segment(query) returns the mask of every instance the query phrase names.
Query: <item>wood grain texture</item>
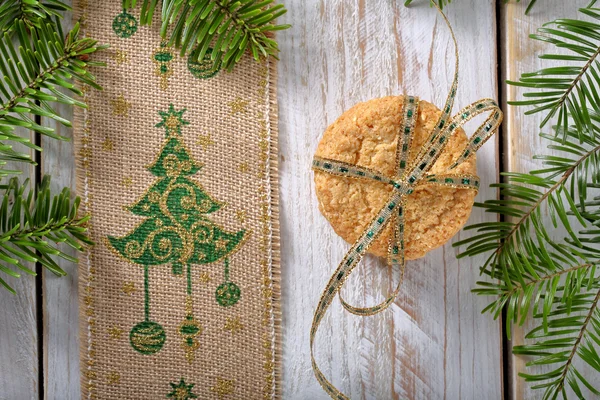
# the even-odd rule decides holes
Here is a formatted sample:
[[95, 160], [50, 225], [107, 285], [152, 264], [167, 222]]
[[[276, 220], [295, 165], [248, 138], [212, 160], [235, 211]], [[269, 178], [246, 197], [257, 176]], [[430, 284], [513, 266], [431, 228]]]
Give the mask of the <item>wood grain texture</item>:
[[[454, 49], [447, 29], [435, 11], [422, 1], [407, 9], [399, 2], [335, 1], [287, 1], [286, 22], [293, 22], [292, 30], [278, 35], [282, 52], [279, 67], [279, 100], [281, 168], [282, 283], [284, 327], [284, 399], [326, 398], [313, 376], [309, 356], [309, 331], [313, 312], [325, 283], [348, 247], [333, 231], [318, 211], [310, 167], [312, 156], [324, 129], [353, 104], [376, 97], [406, 93], [443, 105], [451, 81]], [[325, 318], [317, 340], [317, 359], [326, 375], [352, 399], [498, 399], [502, 397], [501, 339], [499, 323], [488, 316], [478, 314], [487, 301], [469, 293], [478, 278], [479, 259], [457, 261], [455, 251], [449, 244], [418, 261], [409, 263], [403, 292], [393, 308], [375, 317], [361, 318], [346, 314], [336, 301]], [[493, 1], [461, 0], [446, 9], [460, 42], [462, 83], [455, 110], [483, 97], [496, 97], [496, 67], [495, 5]], [[372, 258], [348, 282], [346, 297], [354, 304], [375, 304], [390, 287], [389, 271]], [[492, 140], [478, 154], [483, 188], [497, 179], [497, 147]], [[479, 222], [486, 218], [480, 210], [474, 210], [470, 223]], [[483, 189], [478, 199], [494, 198], [495, 192]]]
[[[527, 38], [529, 34], [533, 33], [545, 23], [560, 18], [582, 19], [582, 15], [576, 10], [590, 3], [586, 0], [577, 0], [570, 2], [559, 0], [540, 0], [528, 16], [524, 15], [526, 4], [508, 4], [501, 14], [501, 37], [502, 79], [517, 80], [521, 74], [552, 66], [561, 65], [561, 63], [538, 59], [538, 55], [546, 53], [557, 54], [568, 54], [554, 46]], [[523, 115], [530, 108], [524, 107], [512, 107], [504, 104], [505, 116], [503, 141], [504, 153], [504, 169], [508, 171], [526, 172], [541, 167], [541, 163], [533, 159], [534, 155], [552, 153], [546, 147], [549, 142], [539, 137], [540, 131], [550, 133], [552, 123], [540, 130], [539, 126], [545, 114]], [[533, 373], [555, 369], [556, 366], [526, 368], [526, 364], [531, 358], [512, 356], [509, 360], [509, 390], [512, 398], [525, 400], [542, 399], [543, 390], [533, 390], [530, 385], [517, 375], [520, 372]], [[524, 336], [536, 325], [529, 319], [523, 327], [514, 327], [511, 346], [527, 343]], [[523, 88], [502, 84], [503, 100], [513, 100], [522, 99]], [[598, 382], [598, 372], [576, 359], [575, 364], [579, 372], [589, 378], [589, 382]], [[552, 235], [558, 239], [567, 236], [566, 230], [553, 230]], [[585, 398], [596, 398], [587, 389], [583, 388]], [[570, 388], [566, 388], [569, 398], [577, 398]], [[550, 227], [551, 221], [549, 217], [545, 220]]]
[[[36, 278], [19, 271], [21, 277], [17, 279], [2, 274], [2, 278], [18, 292], [15, 296], [0, 286], [0, 400], [27, 399], [37, 399], [39, 394], [38, 347], [38, 336], [36, 290]], [[35, 168], [31, 165], [20, 163], [9, 163], [6, 168], [24, 171], [18, 178], [21, 183], [28, 178], [35, 182]], [[24, 129], [18, 129], [14, 132], [24, 137], [31, 137], [30, 132]], [[25, 146], [14, 146], [15, 150], [25, 153], [29, 151]], [[28, 268], [35, 270], [35, 264], [25, 263]]]
[[[313, 376], [308, 353], [308, 335], [313, 311], [326, 280], [348, 247], [333, 232], [317, 209], [309, 163], [322, 131], [345, 110], [357, 102], [380, 96], [411, 93], [442, 106], [452, 75], [453, 47], [443, 21], [422, 1], [407, 9], [399, 2], [287, 0], [289, 12], [281, 21], [294, 23], [292, 30], [278, 34], [282, 52], [279, 67], [279, 100], [281, 156], [281, 200], [284, 337], [284, 399], [313, 399], [326, 398]], [[376, 317], [362, 318], [350, 316], [337, 305], [330, 310], [318, 339], [318, 359], [327, 375], [353, 399], [473, 399], [477, 398], [498, 399], [502, 397], [501, 341], [499, 323], [478, 313], [487, 302], [469, 293], [478, 278], [477, 267], [482, 260], [456, 260], [456, 251], [448, 245], [409, 265], [403, 293], [392, 309]], [[44, 382], [46, 398], [79, 399], [79, 380], [76, 267], [64, 263], [69, 276], [59, 279], [47, 273], [44, 282]], [[462, 82], [455, 110], [480, 98], [496, 96], [496, 51], [494, 1], [462, 0], [447, 10], [460, 44]], [[388, 271], [375, 259], [370, 259], [348, 282], [347, 296], [350, 301], [361, 304], [373, 304], [390, 288]], [[44, 139], [43, 172], [53, 174], [53, 189], [73, 186], [74, 169], [71, 144]], [[497, 179], [497, 148], [492, 140], [478, 154], [482, 188]], [[37, 354], [30, 354], [22, 365], [35, 367]], [[470, 223], [484, 220], [483, 212], [474, 210]], [[481, 190], [478, 200], [494, 197], [494, 191]], [[4, 374], [0, 369], [0, 388], [4, 375], [14, 384], [15, 373]], [[0, 340], [0, 358], [11, 354]], [[30, 301], [23, 300], [23, 306], [34, 304], [32, 293]], [[69, 136], [70, 130], [61, 128], [60, 133]], [[8, 311], [14, 320], [16, 312]], [[28, 376], [36, 378], [37, 370]]]
[[[46, 399], [54, 399], [75, 400], [80, 398], [79, 339], [78, 331], [79, 327], [78, 286], [77, 265], [66, 260], [56, 259], [58, 265], [69, 274], [64, 277], [58, 277], [48, 271], [43, 271], [43, 354], [44, 376], [44, 393]], [[49, 138], [42, 138], [42, 145], [43, 149], [41, 167], [42, 175], [47, 174], [52, 176], [51, 187], [52, 193], [60, 193], [64, 187], [75, 189], [75, 165], [72, 142], [68, 141], [60, 141]], [[42, 124], [56, 128], [56, 133], [67, 138], [72, 138], [72, 129], [66, 127], [51, 120], [44, 119]], [[55, 107], [60, 115], [71, 120], [73, 112], [72, 108], [64, 105]], [[71, 256], [78, 257], [77, 253], [66, 245], [59, 248]], [[65, 17], [70, 21], [70, 16]]]
[[[44, 269], [42, 278], [43, 300], [42, 312], [43, 318], [42, 352], [43, 362], [44, 398], [48, 399], [75, 400], [80, 398], [79, 342], [78, 327], [79, 308], [78, 301], [77, 266], [71, 262], [58, 258], [54, 258], [59, 266], [68, 273], [66, 277], [58, 277]], [[42, 125], [53, 127], [58, 134], [69, 140], [63, 141], [45, 137], [41, 137], [41, 145], [44, 150], [41, 154], [40, 171], [42, 176], [48, 174], [52, 176], [51, 189], [52, 193], [60, 193], [65, 186], [75, 191], [75, 164], [72, 141], [72, 129], [50, 119], [42, 118]], [[63, 104], [53, 104], [54, 109], [66, 119], [72, 120], [73, 108]], [[73, 25], [71, 12], [64, 14], [63, 27], [65, 32], [71, 29]], [[66, 246], [61, 246], [60, 249], [71, 256], [77, 257], [76, 252]], [[72, 0], [65, 1], [65, 3], [72, 6]]]

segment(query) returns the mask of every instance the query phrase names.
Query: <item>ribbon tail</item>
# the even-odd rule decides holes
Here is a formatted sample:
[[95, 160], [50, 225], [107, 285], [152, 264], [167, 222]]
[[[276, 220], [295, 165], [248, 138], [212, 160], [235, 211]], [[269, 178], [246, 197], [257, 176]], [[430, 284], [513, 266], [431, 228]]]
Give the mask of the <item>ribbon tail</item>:
[[403, 209], [404, 203], [398, 207], [398, 212], [392, 218], [392, 223], [394, 227], [394, 235], [388, 247], [388, 260], [392, 269], [398, 268], [400, 272], [400, 277], [395, 289], [387, 297], [384, 301], [377, 305], [370, 307], [356, 307], [351, 305], [343, 299], [341, 290], [337, 293], [343, 307], [350, 313], [361, 316], [371, 316], [379, 313], [383, 311], [393, 304], [399, 293], [404, 277], [405, 269], [404, 244], [403, 234], [404, 230], [404, 214]]
[[395, 191], [390, 197], [386, 203], [381, 209], [377, 215], [369, 224], [362, 235], [354, 244], [346, 254], [334, 273], [329, 280], [322, 294], [314, 315], [310, 333], [310, 341], [311, 361], [316, 378], [325, 391], [333, 398], [343, 400], [348, 398], [331, 384], [331, 383], [319, 369], [314, 356], [314, 344], [317, 332], [321, 322], [327, 310], [331, 304], [335, 296], [343, 286], [346, 279], [358, 264], [361, 260], [363, 255], [374, 241], [381, 233], [387, 224], [392, 218], [394, 212], [401, 204], [403, 193]]

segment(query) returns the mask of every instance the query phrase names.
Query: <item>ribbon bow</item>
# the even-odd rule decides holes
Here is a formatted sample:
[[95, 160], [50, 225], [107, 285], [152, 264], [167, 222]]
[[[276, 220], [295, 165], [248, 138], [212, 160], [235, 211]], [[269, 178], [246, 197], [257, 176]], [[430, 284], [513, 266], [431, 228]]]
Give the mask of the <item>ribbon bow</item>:
[[[449, 21], [437, 6], [434, 4], [444, 19], [450, 31], [455, 47], [455, 72], [452, 86], [441, 115], [426, 143], [420, 150], [412, 163], [408, 163], [409, 151], [419, 111], [419, 98], [405, 95], [401, 112], [403, 116], [398, 131], [395, 176], [391, 178], [371, 169], [330, 159], [315, 157], [312, 166], [314, 170], [350, 178], [371, 180], [386, 183], [394, 188], [389, 198], [347, 253], [327, 283], [314, 314], [310, 335], [310, 342], [312, 366], [318, 381], [326, 392], [333, 398], [343, 400], [348, 398], [330, 383], [317, 366], [314, 356], [314, 342], [320, 324], [335, 295], [339, 294], [342, 306], [348, 311], [356, 315], [369, 316], [381, 312], [394, 302], [400, 290], [405, 268], [403, 231], [404, 233], [404, 203], [416, 186], [426, 184], [464, 188], [477, 191], [479, 187], [479, 178], [474, 175], [464, 175], [452, 173], [454, 169], [477, 151], [495, 132], [502, 120], [503, 115], [497, 103], [491, 99], [480, 100], [468, 106], [454, 116], [450, 116], [458, 85], [458, 75], [459, 63], [457, 42]], [[400, 279], [394, 291], [380, 304], [370, 307], [363, 308], [350, 305], [342, 298], [340, 291], [346, 279], [360, 262], [364, 254], [390, 222], [393, 227], [393, 235], [389, 242], [387, 259], [389, 264], [400, 269]], [[444, 174], [427, 174], [441, 154], [451, 136], [457, 129], [476, 116], [485, 112], [489, 113], [488, 117], [471, 137], [458, 158], [454, 161]]]

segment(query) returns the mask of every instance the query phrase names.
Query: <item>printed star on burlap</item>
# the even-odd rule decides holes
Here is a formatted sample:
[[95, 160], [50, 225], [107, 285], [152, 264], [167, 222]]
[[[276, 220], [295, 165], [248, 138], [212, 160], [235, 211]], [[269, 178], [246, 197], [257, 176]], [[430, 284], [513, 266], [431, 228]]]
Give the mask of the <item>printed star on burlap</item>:
[[236, 212], [236, 217], [241, 224], [242, 222], [242, 224], [246, 222], [247, 212], [244, 210], [239, 210], [237, 211]]
[[123, 331], [123, 329], [122, 329], [115, 325], [107, 330], [111, 338], [116, 339], [121, 339]]
[[102, 146], [103, 150], [108, 151], [112, 151], [114, 148], [114, 144], [112, 140], [108, 138], [103, 141]]
[[227, 317], [226, 321], [223, 328], [224, 330], [229, 331], [233, 334], [243, 330], [244, 326], [241, 322], [239, 316], [235, 316], [237, 317]]
[[234, 393], [234, 380], [228, 380], [218, 377], [217, 382], [215, 386], [211, 387], [211, 391], [217, 394], [217, 395], [221, 400], [230, 394]]
[[128, 117], [128, 112], [131, 107], [131, 103], [126, 100], [123, 94], [119, 94], [115, 99], [111, 100], [111, 102], [113, 109], [113, 114], [115, 115]]
[[197, 144], [202, 146], [205, 151], [209, 147], [207, 146], [213, 145], [215, 144], [214, 140], [212, 140], [210, 132], [205, 135], [198, 135], [198, 139], [196, 143]]
[[122, 289], [125, 294], [129, 294], [130, 295], [134, 292], [136, 291], [134, 282], [125, 282]]
[[173, 390], [173, 391], [167, 394], [166, 398], [171, 398], [177, 400], [185, 400], [194, 399], [198, 396], [192, 392], [192, 390], [195, 384], [186, 384], [183, 378], [181, 378], [179, 384], [169, 383]]
[[207, 284], [211, 281], [210, 274], [207, 272], [205, 271], [201, 273], [199, 279], [200, 283]]
[[129, 62], [128, 61], [128, 56], [126, 51], [121, 50], [117, 49], [112, 57], [118, 65]]
[[234, 101], [227, 103], [227, 105], [231, 107], [231, 115], [233, 115], [239, 112], [243, 113], [247, 113], [247, 108], [249, 104], [249, 101], [245, 100], [238, 96]]

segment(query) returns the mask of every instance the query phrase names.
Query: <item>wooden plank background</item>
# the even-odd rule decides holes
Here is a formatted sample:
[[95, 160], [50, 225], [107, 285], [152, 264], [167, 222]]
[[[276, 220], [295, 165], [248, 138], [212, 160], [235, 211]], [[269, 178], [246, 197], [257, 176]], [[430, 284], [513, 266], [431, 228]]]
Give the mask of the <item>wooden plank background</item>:
[[[412, 94], [442, 106], [453, 74], [453, 46], [443, 21], [421, 0], [406, 9], [401, 1], [332, 0], [284, 0], [289, 12], [281, 21], [294, 24], [291, 30], [280, 33], [279, 102], [284, 368], [283, 399], [326, 399], [310, 368], [308, 337], [313, 311], [324, 285], [348, 247], [332, 230], [318, 211], [309, 164], [323, 130], [349, 107], [358, 102], [385, 95]], [[363, 319], [345, 313], [339, 305], [333, 305], [319, 333], [317, 357], [326, 375], [352, 399], [538, 399], [542, 393], [530, 390], [515, 374], [524, 369], [524, 359], [510, 357], [503, 360], [503, 332], [500, 322], [479, 313], [489, 300], [469, 293], [479, 278], [478, 267], [483, 259], [456, 259], [456, 250], [449, 244], [409, 264], [402, 294], [390, 310], [378, 316]], [[79, 399], [79, 385], [77, 276], [75, 265], [62, 264], [70, 274], [62, 279], [45, 272], [43, 280], [28, 277], [11, 281], [20, 293], [15, 297], [0, 289], [0, 399]], [[575, 16], [575, 5], [559, 0], [541, 0], [530, 16], [523, 16], [526, 3], [504, 5], [494, 0], [456, 0], [446, 11], [458, 37], [461, 61], [461, 83], [454, 112], [482, 97], [515, 98], [518, 93], [501, 82], [538, 68], [542, 46], [525, 37], [546, 21], [560, 17]], [[537, 135], [539, 119], [523, 116], [523, 110], [504, 107], [506, 119], [502, 133], [478, 152], [478, 167], [482, 181], [479, 202], [497, 195], [486, 187], [496, 180], [500, 169], [524, 171], [532, 167], [531, 155], [544, 150]], [[375, 259], [370, 259], [348, 283], [347, 296], [352, 303], [373, 304], [390, 288], [390, 273]], [[39, 171], [28, 170], [26, 176], [37, 172], [53, 174], [53, 188], [74, 187], [74, 165], [71, 143], [41, 140], [45, 149]], [[475, 209], [469, 223], [481, 222], [492, 217]], [[522, 343], [524, 331], [516, 329], [513, 342]], [[71, 129], [60, 128], [61, 135], [72, 136]], [[582, 7], [588, 0], [575, 0]]]
[[[567, 53], [538, 41], [527, 39], [528, 35], [535, 32], [543, 24], [558, 18], [583, 18], [578, 9], [587, 5], [589, 0], [578, 0], [570, 2], [559, 0], [540, 0], [529, 16], [524, 15], [522, 6], [505, 7], [500, 14], [501, 45], [499, 49], [502, 61], [501, 70], [502, 79], [517, 80], [521, 74], [561, 64], [545, 60], [540, 60], [538, 56], [545, 53], [560, 54]], [[522, 88], [502, 84], [503, 108], [505, 112], [505, 122], [503, 128], [504, 170], [524, 172], [539, 168], [541, 164], [532, 157], [537, 154], [547, 154], [547, 141], [539, 137], [540, 132], [550, 133], [550, 125], [540, 130], [539, 126], [544, 117], [541, 113], [528, 116], [523, 115], [528, 108], [506, 106], [506, 100], [521, 99]], [[539, 399], [542, 393], [538, 390], [532, 390], [530, 385], [524, 382], [516, 373], [526, 370], [527, 357], [511, 357], [507, 368], [510, 396], [514, 399]], [[530, 319], [524, 326], [513, 329], [512, 343], [508, 343], [509, 350], [513, 346], [525, 343], [524, 336], [535, 326]], [[590, 367], [576, 360], [578, 371], [584, 371], [584, 375], [591, 378], [588, 382], [599, 382], [600, 378]], [[582, 390], [586, 399], [597, 398], [583, 386]], [[544, 369], [537, 367], [528, 371], [550, 371], [552, 366], [546, 366]], [[570, 398], [577, 398], [568, 386], [567, 391]], [[565, 232], [554, 232], [557, 238], [566, 236]]]

